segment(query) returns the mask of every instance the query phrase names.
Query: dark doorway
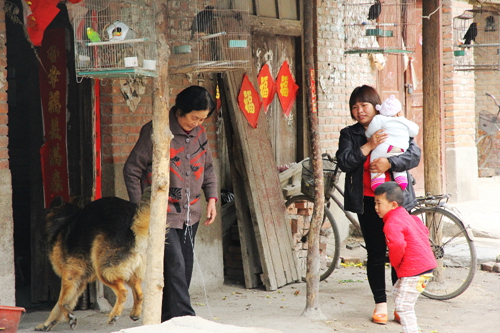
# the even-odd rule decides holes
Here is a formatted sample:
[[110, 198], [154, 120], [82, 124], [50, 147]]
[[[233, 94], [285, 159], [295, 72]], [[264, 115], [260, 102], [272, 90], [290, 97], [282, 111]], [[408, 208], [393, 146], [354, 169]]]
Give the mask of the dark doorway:
[[[8, 110], [9, 164], [12, 177], [15, 267], [16, 271], [16, 295], [17, 305], [29, 308], [56, 300], [59, 294], [59, 280], [53, 272], [47, 257], [46, 244], [43, 233], [44, 212], [45, 208], [40, 153], [44, 140], [42, 109], [40, 99], [40, 86], [46, 83], [39, 81], [39, 71], [40, 65], [38, 53], [39, 49], [28, 41], [24, 26], [21, 0], [12, 0], [6, 8], [8, 95]], [[77, 80], [75, 73], [72, 30], [65, 4], [60, 3], [58, 7], [60, 12], [47, 29], [65, 29], [66, 49], [67, 104], [62, 109], [67, 112], [67, 158], [70, 196], [91, 197], [93, 183], [92, 94], [92, 79]]]

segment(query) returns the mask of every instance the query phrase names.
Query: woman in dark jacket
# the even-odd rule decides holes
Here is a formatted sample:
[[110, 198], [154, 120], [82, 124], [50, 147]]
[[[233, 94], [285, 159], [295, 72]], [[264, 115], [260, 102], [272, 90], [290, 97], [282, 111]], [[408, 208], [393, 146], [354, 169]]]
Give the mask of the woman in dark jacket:
[[[354, 125], [344, 128], [340, 133], [339, 148], [336, 154], [338, 166], [346, 173], [345, 183], [344, 204], [346, 210], [357, 213], [367, 249], [367, 274], [370, 286], [376, 305], [372, 318], [376, 324], [386, 324], [388, 319], [387, 300], [385, 288], [385, 277], [386, 245], [383, 230], [383, 221], [378, 216], [374, 208], [374, 195], [370, 185], [370, 173], [386, 173], [386, 180], [390, 180], [391, 174], [388, 170], [400, 172], [406, 171], [419, 165], [421, 152], [415, 141], [411, 138], [408, 150], [402, 154], [388, 158], [379, 158], [370, 163], [369, 156], [372, 150], [387, 139], [387, 135], [383, 129], [379, 130], [367, 141], [365, 132], [374, 116], [379, 113], [374, 107], [382, 101], [374, 88], [364, 85], [354, 89], [350, 97], [349, 104], [352, 119], [357, 121]], [[415, 194], [410, 180], [405, 192], [405, 199], [404, 206], [408, 211], [416, 205]], [[393, 284], [398, 278], [392, 270], [392, 278]], [[412, 178], [408, 174], [408, 179]]]

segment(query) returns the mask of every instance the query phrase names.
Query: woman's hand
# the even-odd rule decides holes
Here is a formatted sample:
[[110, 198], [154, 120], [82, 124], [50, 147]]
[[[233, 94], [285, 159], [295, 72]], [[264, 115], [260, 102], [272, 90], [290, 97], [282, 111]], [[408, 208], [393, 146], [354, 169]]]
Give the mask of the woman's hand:
[[391, 168], [391, 164], [387, 158], [382, 157], [374, 160], [370, 163], [370, 172], [373, 173], [378, 173], [376, 177], [378, 177], [385, 173], [385, 172]]
[[367, 156], [374, 149], [380, 144], [386, 141], [388, 134], [384, 132], [386, 131], [384, 129], [380, 129], [373, 134], [365, 145], [361, 146], [361, 149], [363, 153], [363, 155]]
[[216, 215], [217, 217], [216, 205], [216, 201], [214, 198], [210, 198], [208, 201], [207, 206], [207, 219], [204, 223], [206, 226], [211, 225], [215, 220]]

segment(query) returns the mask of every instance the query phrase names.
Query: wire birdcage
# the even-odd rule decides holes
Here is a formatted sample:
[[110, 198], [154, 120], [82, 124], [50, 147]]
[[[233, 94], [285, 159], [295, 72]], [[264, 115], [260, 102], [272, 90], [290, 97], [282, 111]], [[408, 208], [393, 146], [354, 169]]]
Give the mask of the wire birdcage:
[[416, 0], [386, 0], [382, 1], [376, 0], [350, 0], [344, 4], [345, 51], [346, 54], [374, 53], [393, 54], [403, 54], [415, 52], [415, 48], [417, 27], [414, 23]]
[[453, 18], [454, 56], [454, 69], [459, 71], [484, 70], [500, 70], [500, 28], [499, 26], [500, 16], [498, 11], [481, 8], [482, 9], [475, 9], [467, 10], [462, 14]]
[[189, 9], [179, 15], [169, 22], [169, 38], [172, 50], [169, 67], [176, 73], [191, 72], [222, 72], [237, 69], [251, 69], [251, 40], [249, 20], [249, 2], [244, 0], [235, 0], [231, 1], [217, 0], [203, 1], [193, 1], [194, 6], [188, 4]]
[[158, 58], [156, 44], [155, 19], [154, 8], [143, 0], [86, 0], [75, 5], [73, 23], [75, 50], [76, 74], [81, 77], [91, 77], [98, 78], [111, 77], [118, 78], [122, 77], [153, 76], [157, 75], [156, 63]]

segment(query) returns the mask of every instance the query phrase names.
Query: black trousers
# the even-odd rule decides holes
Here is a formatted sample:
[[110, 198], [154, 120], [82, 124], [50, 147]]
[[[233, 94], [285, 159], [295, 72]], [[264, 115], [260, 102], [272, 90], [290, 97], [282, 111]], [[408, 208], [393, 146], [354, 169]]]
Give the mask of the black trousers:
[[164, 250], [164, 283], [162, 305], [162, 316], [161, 321], [163, 322], [175, 317], [190, 315], [194, 316], [195, 312], [191, 305], [189, 291], [193, 268], [194, 256], [194, 242], [199, 222], [191, 226], [187, 228], [185, 224], [183, 229], [170, 229], [168, 233]]
[[[365, 242], [367, 253], [367, 275], [370, 287], [376, 303], [382, 303], [387, 302], [385, 276], [385, 268], [387, 248], [383, 228], [384, 224], [382, 220], [375, 211], [374, 201], [374, 197], [370, 197], [364, 196], [364, 214], [357, 214]], [[397, 280], [397, 276], [395, 271], [392, 267], [391, 273], [391, 277], [393, 285]]]

